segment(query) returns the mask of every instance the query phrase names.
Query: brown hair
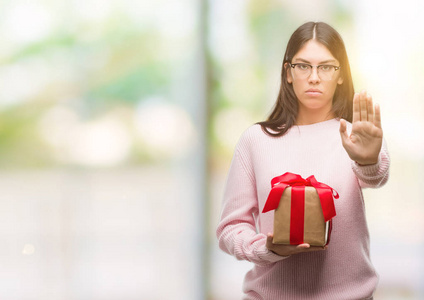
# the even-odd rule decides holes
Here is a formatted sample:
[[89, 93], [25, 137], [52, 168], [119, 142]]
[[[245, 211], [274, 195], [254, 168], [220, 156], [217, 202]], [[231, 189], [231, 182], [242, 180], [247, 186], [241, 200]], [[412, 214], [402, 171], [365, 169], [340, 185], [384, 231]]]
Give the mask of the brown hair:
[[299, 27], [292, 35], [288, 43], [282, 65], [280, 90], [274, 107], [272, 112], [266, 121], [258, 122], [266, 133], [275, 137], [284, 135], [296, 122], [296, 118], [298, 113], [298, 100], [294, 92], [292, 85], [287, 82], [287, 73], [288, 63], [290, 63], [295, 55], [303, 46], [307, 42], [314, 39], [325, 46], [339, 62], [341, 67], [341, 74], [340, 75], [343, 79], [343, 83], [337, 86], [333, 99], [332, 107], [332, 111], [337, 118], [342, 118], [348, 121], [352, 122], [352, 104], [354, 92], [353, 83], [348, 59], [344, 43], [338, 32], [328, 24], [321, 22], [308, 22]]

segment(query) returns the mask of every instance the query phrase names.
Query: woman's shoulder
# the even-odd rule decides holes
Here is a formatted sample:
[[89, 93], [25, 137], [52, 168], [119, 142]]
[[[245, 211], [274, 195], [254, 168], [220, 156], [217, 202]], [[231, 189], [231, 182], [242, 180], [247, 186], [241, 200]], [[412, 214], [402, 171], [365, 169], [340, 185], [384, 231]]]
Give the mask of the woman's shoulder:
[[242, 134], [240, 138], [240, 141], [250, 141], [250, 142], [254, 141], [258, 139], [262, 139], [267, 137], [268, 136], [265, 132], [260, 124], [253, 124], [245, 130]]
[[259, 144], [266, 144], [269, 139], [273, 138], [265, 132], [260, 124], [254, 124], [244, 130], [239, 139], [236, 148], [239, 150], [252, 150], [252, 148], [257, 148], [255, 147]]

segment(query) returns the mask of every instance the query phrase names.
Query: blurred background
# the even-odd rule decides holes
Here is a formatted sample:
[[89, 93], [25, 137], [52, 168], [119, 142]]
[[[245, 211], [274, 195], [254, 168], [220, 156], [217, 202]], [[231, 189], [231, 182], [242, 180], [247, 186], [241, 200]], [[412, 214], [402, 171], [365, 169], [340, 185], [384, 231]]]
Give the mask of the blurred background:
[[219, 251], [214, 231], [219, 220], [223, 190], [234, 147], [242, 132], [253, 123], [265, 119], [271, 110], [278, 93], [281, 66], [286, 44], [292, 32], [306, 21], [324, 21], [334, 26], [343, 36], [350, 60], [356, 90], [367, 89], [382, 108], [383, 128], [392, 158], [390, 182], [380, 190], [365, 190], [372, 259], [380, 275], [380, 283], [374, 299], [424, 299], [424, 198], [420, 188], [424, 178], [424, 91], [421, 86], [424, 79], [424, 21], [422, 17], [424, 2], [416, 0], [394, 1], [290, 0], [203, 0], [61, 0], [2, 0], [0, 7], [0, 299], [19, 300], [209, 299], [214, 300], [240, 299], [243, 276], [252, 266]]

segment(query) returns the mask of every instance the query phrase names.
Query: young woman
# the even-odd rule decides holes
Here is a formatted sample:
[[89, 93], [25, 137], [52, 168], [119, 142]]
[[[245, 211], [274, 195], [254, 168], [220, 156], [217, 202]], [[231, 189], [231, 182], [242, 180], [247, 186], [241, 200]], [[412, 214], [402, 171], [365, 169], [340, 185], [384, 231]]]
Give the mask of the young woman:
[[[370, 260], [369, 249], [369, 235], [366, 222], [364, 202], [361, 187], [381, 187], [388, 180], [390, 159], [383, 139], [379, 105], [373, 105], [371, 96], [364, 91], [354, 94], [349, 64], [344, 44], [339, 34], [329, 24], [310, 22], [299, 27], [293, 34], [288, 43], [282, 67], [280, 91], [274, 108], [268, 120], [254, 125], [244, 132], [236, 147], [226, 184], [221, 220], [216, 231], [220, 248], [240, 260], [247, 260], [254, 263], [253, 269], [246, 274], [243, 286], [244, 299], [326, 299], [372, 299], [378, 280], [378, 276]], [[298, 174], [305, 178], [313, 174], [320, 181], [334, 188], [341, 197], [334, 201], [337, 215], [333, 219], [333, 228], [330, 245], [323, 247], [312, 246], [308, 244], [292, 245], [272, 244], [273, 212], [261, 213], [271, 188], [271, 179], [286, 172]]]

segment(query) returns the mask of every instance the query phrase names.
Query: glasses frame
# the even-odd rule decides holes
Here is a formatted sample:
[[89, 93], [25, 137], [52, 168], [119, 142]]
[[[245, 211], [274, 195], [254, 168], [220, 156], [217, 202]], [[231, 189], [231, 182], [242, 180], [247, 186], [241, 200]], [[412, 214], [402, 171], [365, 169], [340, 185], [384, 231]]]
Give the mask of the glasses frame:
[[[307, 78], [311, 76], [313, 68], [315, 67], [317, 70], [317, 75], [321, 78], [319, 79], [323, 80], [319, 73], [320, 68], [324, 67], [325, 66], [334, 68], [334, 71], [333, 76], [336, 71], [340, 70], [341, 66], [330, 65], [328, 64], [317, 65], [313, 65], [306, 63], [297, 63], [293, 64], [289, 62], [290, 67], [294, 70], [297, 65], [305, 65], [309, 67], [310, 67], [310, 74], [304, 78]], [[331, 79], [333, 78], [329, 79], [327, 80], [333, 80]]]

